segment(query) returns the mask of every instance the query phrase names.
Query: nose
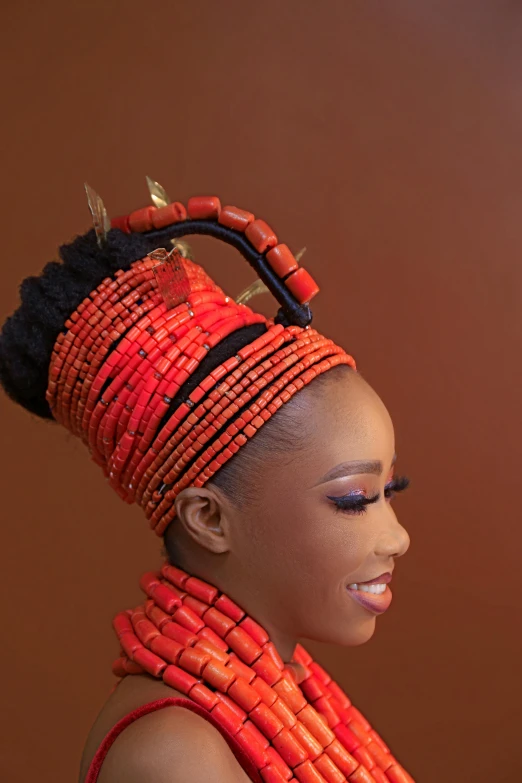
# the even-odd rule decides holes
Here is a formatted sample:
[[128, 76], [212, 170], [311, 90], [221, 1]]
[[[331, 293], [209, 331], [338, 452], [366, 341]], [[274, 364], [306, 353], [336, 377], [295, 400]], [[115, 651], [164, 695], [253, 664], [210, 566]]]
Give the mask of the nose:
[[404, 527], [400, 524], [391, 506], [388, 506], [387, 511], [386, 523], [383, 527], [382, 532], [378, 539], [376, 547], [376, 554], [383, 558], [388, 557], [400, 557], [406, 553], [410, 545], [410, 538], [408, 533]]

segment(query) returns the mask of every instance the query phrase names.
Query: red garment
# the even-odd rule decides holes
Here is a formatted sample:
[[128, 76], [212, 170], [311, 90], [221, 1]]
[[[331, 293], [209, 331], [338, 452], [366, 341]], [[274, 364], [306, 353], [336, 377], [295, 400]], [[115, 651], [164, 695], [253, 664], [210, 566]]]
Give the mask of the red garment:
[[112, 744], [123, 730], [134, 721], [142, 716], [168, 706], [180, 706], [189, 709], [202, 717], [212, 724], [221, 734], [224, 738], [247, 775], [257, 783], [263, 783], [260, 774], [239, 744], [229, 732], [221, 726], [210, 713], [190, 699], [174, 697], [166, 697], [145, 704], [121, 718], [106, 735], [93, 758], [86, 776], [85, 783], [96, 783], [103, 762]]

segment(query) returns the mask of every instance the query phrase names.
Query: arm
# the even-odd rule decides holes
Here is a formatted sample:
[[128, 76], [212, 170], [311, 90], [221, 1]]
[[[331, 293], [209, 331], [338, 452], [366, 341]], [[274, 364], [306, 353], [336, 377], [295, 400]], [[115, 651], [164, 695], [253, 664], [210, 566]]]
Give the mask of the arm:
[[241, 767], [224, 739], [214, 727], [199, 716], [181, 707], [173, 706], [145, 715], [127, 727], [112, 745], [102, 766], [97, 783], [188, 783], [249, 783], [249, 779]]

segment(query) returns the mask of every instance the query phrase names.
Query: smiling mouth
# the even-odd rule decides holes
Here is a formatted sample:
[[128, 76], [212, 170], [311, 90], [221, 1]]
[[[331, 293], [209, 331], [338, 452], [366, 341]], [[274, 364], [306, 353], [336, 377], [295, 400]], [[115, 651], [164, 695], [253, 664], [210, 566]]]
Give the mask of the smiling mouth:
[[347, 585], [349, 589], [376, 594], [378, 595], [384, 593], [386, 589], [386, 583], [368, 584], [363, 583], [359, 584], [354, 583], [354, 584]]
[[390, 606], [392, 599], [392, 593], [387, 584], [383, 583], [370, 585], [358, 584], [347, 585], [347, 591], [350, 595], [352, 599], [369, 611], [375, 614], [380, 614], [386, 611]]

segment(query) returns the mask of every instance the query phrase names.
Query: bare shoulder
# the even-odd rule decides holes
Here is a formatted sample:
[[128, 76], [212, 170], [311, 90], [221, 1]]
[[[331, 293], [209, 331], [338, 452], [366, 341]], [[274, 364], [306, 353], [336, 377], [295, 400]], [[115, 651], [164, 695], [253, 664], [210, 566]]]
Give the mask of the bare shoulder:
[[143, 716], [127, 727], [117, 738], [107, 754], [98, 778], [98, 783], [185, 783], [189, 780], [193, 783], [248, 783], [249, 779], [234, 756], [227, 743], [217, 729], [200, 716], [182, 707], [170, 706]]

